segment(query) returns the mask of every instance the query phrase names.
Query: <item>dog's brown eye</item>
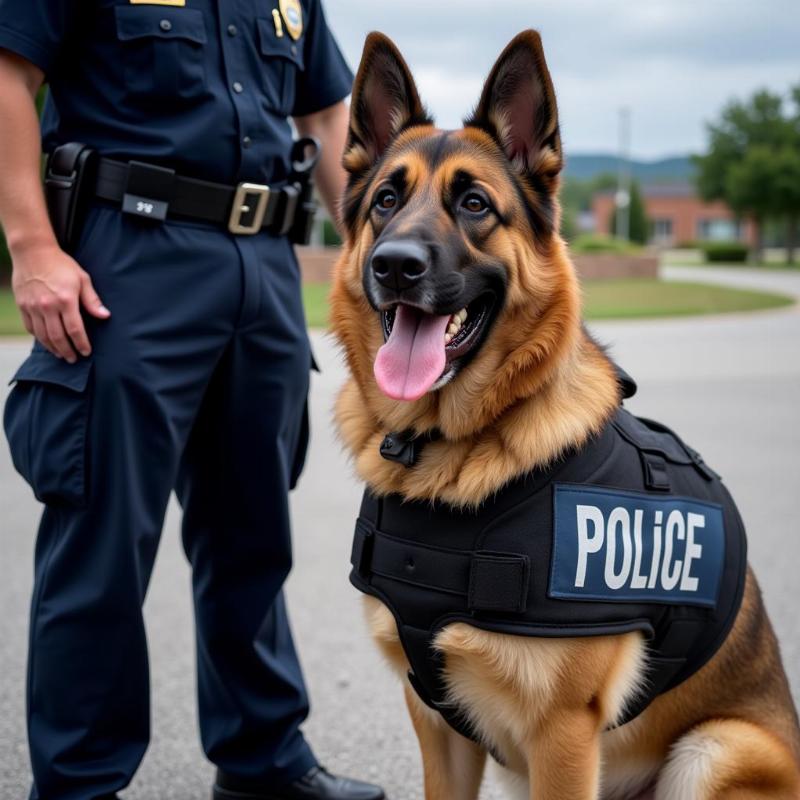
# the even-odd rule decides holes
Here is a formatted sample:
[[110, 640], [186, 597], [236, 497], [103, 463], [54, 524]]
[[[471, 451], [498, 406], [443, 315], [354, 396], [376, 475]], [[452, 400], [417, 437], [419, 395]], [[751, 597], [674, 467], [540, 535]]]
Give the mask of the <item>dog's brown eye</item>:
[[487, 209], [488, 205], [484, 199], [479, 194], [471, 193], [464, 198], [461, 204], [463, 208], [471, 213], [476, 214], [480, 213]]
[[385, 189], [378, 193], [375, 203], [375, 206], [383, 210], [391, 210], [397, 205], [397, 197], [395, 192], [389, 189]]

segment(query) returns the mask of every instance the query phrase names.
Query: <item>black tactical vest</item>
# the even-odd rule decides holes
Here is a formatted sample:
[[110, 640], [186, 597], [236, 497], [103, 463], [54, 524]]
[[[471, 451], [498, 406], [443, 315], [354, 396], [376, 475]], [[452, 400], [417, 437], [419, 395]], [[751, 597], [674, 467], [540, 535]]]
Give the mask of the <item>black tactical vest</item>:
[[378, 598], [392, 611], [411, 670], [408, 677], [421, 699], [463, 735], [475, 737], [461, 711], [446, 702], [441, 659], [431, 645], [438, 632], [449, 623], [460, 621], [485, 630], [533, 637], [572, 637], [642, 632], [648, 640], [648, 683], [643, 695], [632, 701], [618, 725], [635, 718], [658, 696], [690, 677], [712, 657], [727, 636], [739, 609], [746, 576], [746, 538], [740, 515], [718, 475], [671, 431], [655, 422], [636, 418], [621, 407], [604, 430], [581, 449], [567, 454], [555, 464], [513, 480], [474, 511], [458, 509], [441, 502], [405, 501], [398, 495], [378, 497], [366, 490], [353, 542], [351, 582], [360, 590]]

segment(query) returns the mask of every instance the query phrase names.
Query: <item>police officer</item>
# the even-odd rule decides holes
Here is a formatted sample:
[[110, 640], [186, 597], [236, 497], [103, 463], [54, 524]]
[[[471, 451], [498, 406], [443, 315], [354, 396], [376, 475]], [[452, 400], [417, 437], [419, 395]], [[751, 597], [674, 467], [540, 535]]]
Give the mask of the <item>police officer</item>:
[[[345, 180], [339, 162], [347, 127], [345, 99], [353, 80], [316, 0], [0, 0], [0, 215], [13, 259], [13, 287], [26, 327], [37, 338], [32, 353], [19, 369], [4, 417], [13, 460], [45, 505], [36, 547], [27, 698], [34, 799], [89, 800], [114, 796], [129, 783], [147, 747], [149, 732], [148, 668], [142, 608], [170, 493], [174, 488], [183, 507], [183, 542], [193, 570], [201, 736], [206, 754], [218, 767], [214, 796], [223, 798], [383, 798], [380, 788], [335, 777], [320, 768], [300, 729], [309, 707], [281, 590], [292, 563], [287, 496], [303, 461], [307, 430], [305, 402], [311, 357], [302, 311], [299, 270], [287, 232], [303, 226], [302, 171], [292, 162], [291, 116], [301, 135], [314, 135], [325, 145], [317, 176], [323, 197], [332, 208]], [[40, 140], [51, 157], [51, 183], [67, 199], [68, 225], [53, 232], [40, 183]], [[34, 99], [43, 81], [50, 83], [40, 139]]]

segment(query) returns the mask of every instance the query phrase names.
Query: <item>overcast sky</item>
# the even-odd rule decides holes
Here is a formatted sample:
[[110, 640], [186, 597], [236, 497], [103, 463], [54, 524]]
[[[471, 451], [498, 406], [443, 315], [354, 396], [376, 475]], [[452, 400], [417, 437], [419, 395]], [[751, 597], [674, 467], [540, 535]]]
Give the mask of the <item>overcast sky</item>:
[[629, 105], [632, 113], [632, 150], [635, 157], [648, 158], [702, 151], [706, 143], [704, 122], [715, 117], [729, 97], [743, 97], [763, 86], [785, 94], [790, 85], [800, 83], [800, 0], [449, 0], [324, 0], [329, 21], [352, 67], [356, 69], [366, 33], [379, 29], [395, 40], [414, 72], [423, 98], [442, 127], [455, 127], [478, 98], [484, 78], [504, 45], [518, 31], [530, 27], [540, 30], [558, 97], [565, 150], [575, 153], [616, 151], [618, 108]]

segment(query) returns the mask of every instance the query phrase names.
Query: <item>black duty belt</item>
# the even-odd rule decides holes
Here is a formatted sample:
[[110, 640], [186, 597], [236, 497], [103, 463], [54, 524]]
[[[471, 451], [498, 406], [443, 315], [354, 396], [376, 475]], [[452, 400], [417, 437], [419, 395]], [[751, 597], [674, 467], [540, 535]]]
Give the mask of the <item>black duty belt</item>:
[[233, 234], [250, 235], [265, 230], [284, 236], [292, 229], [298, 209], [301, 187], [298, 183], [284, 183], [276, 186], [244, 182], [233, 186], [177, 175], [174, 170], [136, 161], [122, 162], [100, 157], [97, 167], [95, 193], [98, 198], [121, 205], [123, 212], [161, 221], [168, 216], [221, 225]]
[[45, 178], [45, 187], [51, 220], [61, 245], [68, 249], [76, 243], [84, 211], [93, 197], [119, 205], [122, 212], [157, 221], [175, 217], [219, 225], [236, 235], [252, 235], [265, 230], [280, 236], [288, 235], [293, 243], [308, 243], [316, 206], [313, 196], [313, 171], [320, 154], [321, 144], [311, 136], [295, 141], [291, 154], [291, 171], [287, 180], [272, 185], [244, 182], [234, 186], [179, 175], [170, 168], [138, 161], [119, 161], [103, 157], [91, 148], [81, 143], [68, 143], [56, 148], [49, 158]]

